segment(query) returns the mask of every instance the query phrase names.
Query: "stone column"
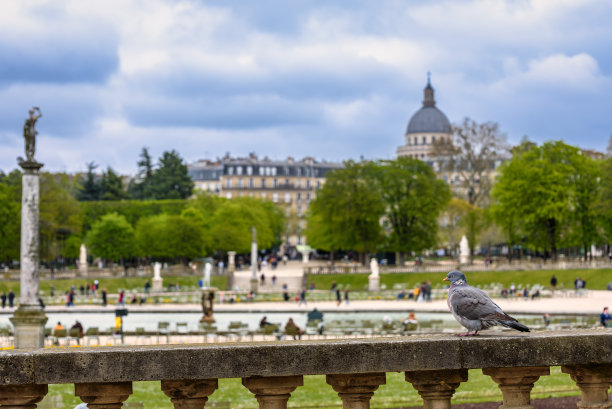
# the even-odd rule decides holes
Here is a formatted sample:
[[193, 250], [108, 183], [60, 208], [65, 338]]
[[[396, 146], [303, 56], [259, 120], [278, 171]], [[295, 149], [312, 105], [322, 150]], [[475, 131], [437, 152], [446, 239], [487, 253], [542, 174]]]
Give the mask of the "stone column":
[[209, 397], [218, 387], [218, 379], [201, 379], [203, 380], [161, 381], [161, 390], [169, 397], [170, 397], [175, 409], [203, 409]]
[[581, 401], [578, 402], [577, 406], [582, 409], [590, 408], [603, 409], [607, 409], [612, 408], [612, 403], [609, 399], [608, 394], [608, 390], [612, 382], [612, 367], [608, 363], [603, 365], [577, 366], [562, 366], [562, 372], [569, 374], [571, 378], [577, 385], [581, 391]]
[[235, 258], [236, 252], [234, 251], [228, 251], [228, 273], [232, 273], [236, 271]]
[[386, 383], [386, 377], [385, 373], [369, 373], [365, 374], [350, 374], [326, 375], [326, 382], [337, 392], [343, 403], [343, 409], [369, 409], [371, 398], [379, 386]]
[[20, 291], [19, 307], [10, 319], [15, 329], [15, 348], [44, 348], [44, 328], [47, 318], [38, 301], [39, 279], [39, 170], [43, 165], [34, 161], [22, 161], [18, 164], [23, 168], [22, 186], [21, 228]]
[[0, 385], [0, 408], [13, 409], [23, 408], [24, 409], [35, 409], [37, 403], [41, 401], [48, 392], [48, 385], [30, 384], [25, 385]]
[[242, 379], [242, 384], [254, 394], [259, 404], [260, 409], [286, 409], [290, 393], [294, 391], [297, 387], [303, 385], [303, 376], [279, 376], [277, 377], [251, 377]]
[[546, 376], [550, 374], [550, 367], [510, 367], [506, 368], [483, 368], [482, 373], [489, 376], [499, 385], [503, 398], [503, 404], [498, 408], [503, 409], [532, 409], [535, 407], [531, 403], [530, 394], [535, 382], [542, 376]]
[[451, 409], [451, 399], [460, 383], [468, 380], [468, 373], [467, 369], [460, 369], [458, 370], [441, 370], [421, 371], [405, 372], [405, 379], [412, 384], [424, 401], [424, 409]]
[[132, 382], [116, 382], [114, 383], [79, 383], [75, 384], [75, 395], [79, 396], [87, 405], [89, 409], [121, 409], [125, 400], [132, 394]]

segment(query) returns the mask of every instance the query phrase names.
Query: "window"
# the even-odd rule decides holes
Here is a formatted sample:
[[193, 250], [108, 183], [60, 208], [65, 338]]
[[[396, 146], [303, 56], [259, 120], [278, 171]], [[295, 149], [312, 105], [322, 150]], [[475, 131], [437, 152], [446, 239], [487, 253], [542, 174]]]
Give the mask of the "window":
[[249, 178], [249, 188], [254, 188], [254, 183], [253, 178]]
[[317, 181], [316, 186], [317, 189], [320, 189], [321, 187], [321, 182], [319, 181]]
[[272, 176], [276, 176], [277, 172], [277, 171], [276, 167], [272, 167], [271, 170]]
[[236, 168], [236, 174], [238, 175], [242, 175], [242, 168], [243, 167], [239, 166], [237, 167]]
[[228, 167], [228, 175], [232, 175], [233, 173], [234, 168], [232, 167]]
[[271, 173], [271, 168], [269, 167], [265, 167], [265, 173], [268, 177]]
[[306, 202], [310, 202], [311, 198], [311, 194], [309, 193], [307, 193], [306, 196]]
[[299, 188], [303, 187], [302, 186], [301, 179], [298, 179], [296, 183], [296, 187]]
[[306, 183], [306, 188], [309, 189], [310, 189], [311, 185], [310, 187], [310, 180], [307, 180]]
[[253, 170], [252, 166], [247, 166], [246, 171], [247, 175], [252, 175], [253, 171]]
[[232, 194], [231, 192], [227, 192], [226, 194], [226, 198], [228, 199], [232, 199]]
[[296, 170], [296, 172], [297, 176], [301, 176], [301, 168], [297, 167]]
[[301, 198], [301, 193], [297, 193], [296, 201], [299, 203], [300, 201], [301, 203], [302, 196]]
[[243, 179], [241, 178], [239, 178], [238, 181], [238, 186], [239, 188], [243, 188], [244, 187], [243, 183]]
[[431, 138], [432, 144], [435, 143], [435, 136], [432, 136], [432, 140]]
[[289, 179], [285, 179], [285, 185], [288, 186], [289, 184]]
[[422, 138], [422, 144], [425, 145], [427, 144], [426, 138], [424, 135]]
[[277, 188], [278, 186], [278, 182], [276, 178], [273, 180], [273, 188]]
[[260, 176], [264, 176], [264, 167], [260, 166], [259, 167], [259, 174]]
[[226, 188], [231, 188], [232, 186], [231, 179], [227, 178], [229, 179], [226, 179]]
[[416, 136], [414, 139], [414, 145], [418, 145], [418, 139]]
[[273, 193], [273, 202], [276, 203], [278, 202], [278, 193]]
[[285, 203], [290, 203], [291, 200], [290, 195], [289, 193], [285, 193], [284, 195], [284, 199]]
[[298, 216], [302, 216], [302, 206], [297, 206], [297, 212]]
[[261, 181], [261, 188], [265, 188], [266, 187], [265, 178], [262, 178]]

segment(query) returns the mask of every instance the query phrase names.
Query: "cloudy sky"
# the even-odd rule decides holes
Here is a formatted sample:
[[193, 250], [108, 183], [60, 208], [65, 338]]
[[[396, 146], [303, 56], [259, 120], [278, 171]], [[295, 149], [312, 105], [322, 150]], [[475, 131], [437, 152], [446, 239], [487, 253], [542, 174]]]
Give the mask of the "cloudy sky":
[[481, 122], [494, 120], [515, 144], [525, 135], [538, 143], [556, 138], [586, 148], [605, 150], [612, 128], [612, 2], [596, 0], [471, 1], [329, 0], [224, 0], [178, 1], [150, 0], [56, 1], [4, 0], [0, 14], [0, 170], [15, 169], [17, 156], [23, 156], [22, 124], [31, 105], [40, 106], [43, 116], [38, 123], [37, 158], [51, 171], [81, 171], [90, 160], [125, 173], [134, 173], [141, 148], [147, 146], [155, 159], [165, 150], [176, 149], [187, 162], [225, 155], [243, 156], [251, 152], [277, 159], [308, 156], [335, 161], [352, 158], [392, 158], [401, 143], [409, 117], [420, 107], [427, 71], [431, 71], [439, 108], [456, 124], [466, 116]]

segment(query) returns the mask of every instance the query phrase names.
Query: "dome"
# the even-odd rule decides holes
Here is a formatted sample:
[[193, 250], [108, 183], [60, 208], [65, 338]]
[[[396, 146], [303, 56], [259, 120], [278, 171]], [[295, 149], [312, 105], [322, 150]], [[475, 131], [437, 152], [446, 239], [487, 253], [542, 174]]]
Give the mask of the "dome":
[[451, 133], [452, 131], [450, 123], [446, 115], [434, 106], [424, 106], [411, 117], [407, 129], [406, 134], [435, 132], [438, 133]]
[[424, 90], [424, 94], [423, 107], [413, 115], [409, 122], [407, 129], [406, 134], [419, 133], [427, 133], [431, 132], [440, 133], [451, 133], [452, 131], [450, 123], [446, 115], [435, 106], [434, 91], [428, 75], [428, 80], [427, 85]]

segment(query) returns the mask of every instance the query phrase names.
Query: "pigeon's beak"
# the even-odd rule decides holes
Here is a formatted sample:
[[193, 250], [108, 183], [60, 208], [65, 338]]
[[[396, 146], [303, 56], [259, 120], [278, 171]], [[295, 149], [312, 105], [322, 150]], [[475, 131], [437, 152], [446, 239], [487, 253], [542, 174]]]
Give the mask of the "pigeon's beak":
[[443, 278], [442, 282], [443, 281], [449, 281], [447, 277]]

